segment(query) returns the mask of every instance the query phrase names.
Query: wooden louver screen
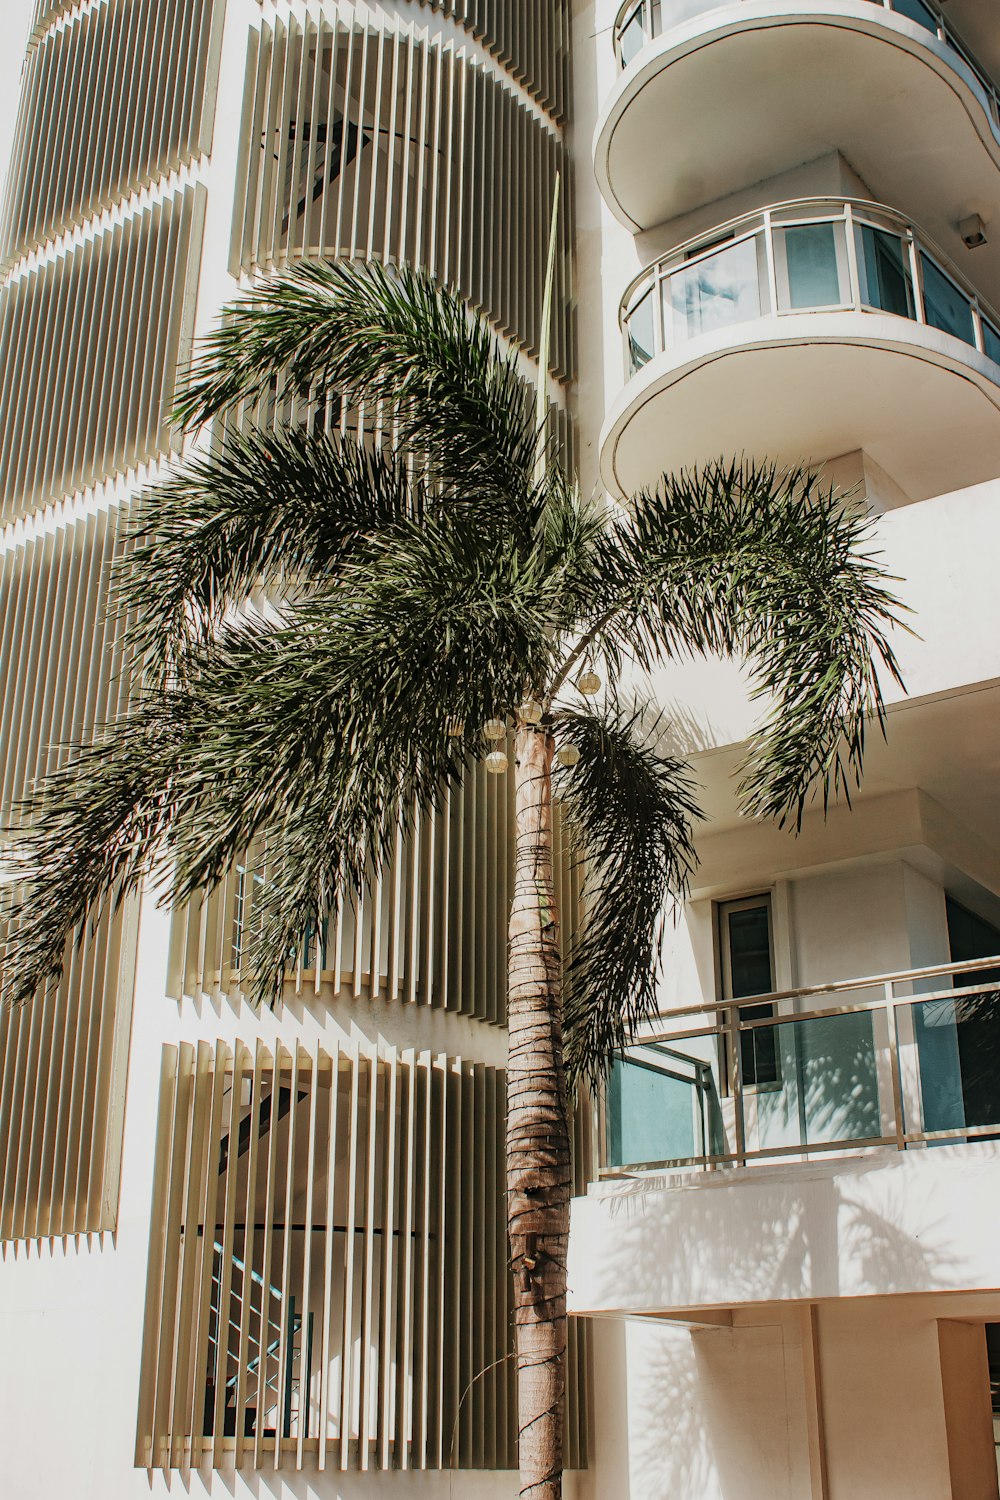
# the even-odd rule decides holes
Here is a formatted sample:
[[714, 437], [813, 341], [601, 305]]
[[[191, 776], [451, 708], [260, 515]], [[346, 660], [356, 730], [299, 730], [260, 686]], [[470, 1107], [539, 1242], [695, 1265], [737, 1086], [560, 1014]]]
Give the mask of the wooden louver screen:
[[204, 210], [204, 188], [189, 189], [127, 219], [34, 272], [12, 278], [0, 294], [0, 521], [9, 521], [42, 504], [169, 452], [177, 436], [169, 421], [177, 365], [191, 336]]
[[[510, 1331], [511, 1293], [503, 1224], [503, 1073], [489, 1066], [415, 1051], [268, 1047], [218, 1044], [164, 1049], [136, 1463], [148, 1469], [219, 1463], [233, 1449], [237, 1468], [313, 1465], [338, 1470], [506, 1468], [514, 1462]], [[571, 1462], [581, 1462], [582, 1403], [576, 1381], [570, 1406]], [[580, 1364], [580, 1335], [573, 1331], [573, 1361]]]
[[[320, 933], [305, 933], [295, 964], [287, 979], [299, 997], [397, 999], [409, 1004], [451, 1011], [496, 1025], [505, 1024], [507, 933], [513, 857], [513, 778], [489, 776], [482, 764], [473, 764], [461, 785], [448, 789], [438, 812], [419, 815], [410, 837], [398, 837], [396, 856]], [[172, 997], [237, 996], [252, 990], [252, 975], [246, 966], [247, 939], [255, 921], [255, 905], [267, 873], [266, 857], [259, 851], [234, 867], [218, 887], [174, 912], [167, 991]], [[581, 920], [583, 875], [557, 816], [555, 869], [562, 941], [570, 950]]]
[[[304, 256], [334, 256], [419, 266], [459, 289], [503, 331], [533, 353], [538, 353], [549, 224], [556, 174], [560, 172], [568, 198], [571, 190], [567, 151], [556, 129], [542, 121], [454, 38], [416, 38], [407, 26], [336, 23], [308, 16], [264, 26], [251, 34], [244, 111], [241, 183], [235, 213], [232, 273], [277, 267]], [[558, 264], [552, 355], [552, 371], [565, 380], [572, 376], [575, 361], [571, 277], [571, 203], [561, 215], [563, 238]]]
[[565, 118], [569, 104], [569, 65], [571, 17], [569, 0], [420, 0], [431, 8], [453, 17], [486, 45], [515, 77], [560, 120]]
[[115, 1229], [117, 1221], [122, 1135], [136, 946], [137, 909], [131, 904], [115, 917], [101, 920], [91, 941], [78, 951], [67, 945], [65, 978], [20, 1009], [0, 1011], [0, 1241], [43, 1238]]
[[21, 104], [8, 180], [7, 201], [0, 243], [7, 261], [122, 199], [143, 183], [155, 179], [211, 149], [215, 89], [210, 85], [212, 54], [223, 7], [212, 0], [110, 0], [50, 31], [28, 53], [22, 85]]

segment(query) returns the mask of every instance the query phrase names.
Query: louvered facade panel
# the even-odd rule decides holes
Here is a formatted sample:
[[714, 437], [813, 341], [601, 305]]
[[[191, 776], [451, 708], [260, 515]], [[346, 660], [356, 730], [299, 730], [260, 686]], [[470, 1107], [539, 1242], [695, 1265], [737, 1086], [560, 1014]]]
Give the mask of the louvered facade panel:
[[37, 31], [47, 26], [64, 14], [72, 9], [77, 0], [36, 0], [32, 26], [32, 31]]
[[[453, 1012], [499, 1026], [506, 1020], [507, 923], [512, 884], [513, 836], [513, 778], [491, 777], [479, 763], [471, 767], [463, 784], [449, 790], [439, 811], [419, 816], [409, 836], [398, 835], [396, 858], [323, 925], [321, 933], [309, 932], [288, 975], [288, 990], [301, 998], [387, 998]], [[215, 890], [174, 912], [168, 992], [173, 998], [235, 997], [252, 992], [253, 975], [246, 965], [246, 945], [255, 920], [254, 900], [267, 877], [266, 852], [258, 851], [236, 866]], [[582, 918], [582, 872], [557, 823], [556, 874], [563, 943], [570, 949]]]
[[211, 85], [213, 58], [224, 8], [218, 0], [109, 0], [63, 26], [51, 29], [28, 53], [23, 81], [19, 119], [11, 164], [2, 238], [4, 260], [8, 262], [30, 247], [42, 243], [211, 148], [215, 90]]
[[[493, 1067], [420, 1051], [264, 1047], [261, 1043], [167, 1048], [164, 1053], [136, 1463], [149, 1469], [218, 1464], [231, 1448], [237, 1468], [376, 1470], [504, 1469], [515, 1465], [513, 1363], [510, 1357], [512, 1294], [504, 1231], [503, 1074]], [[576, 1330], [572, 1358], [586, 1366], [586, 1336]], [[572, 1422], [570, 1461], [581, 1461], [580, 1436]]]
[[568, 0], [421, 0], [422, 4], [453, 18], [483, 42], [500, 63], [560, 121], [564, 121], [568, 109], [571, 12]]
[[234, 225], [233, 272], [277, 269], [302, 257], [327, 256], [420, 266], [461, 291], [506, 334], [538, 355], [546, 258], [556, 175], [565, 188], [553, 325], [552, 372], [569, 379], [575, 366], [571, 274], [571, 186], [567, 151], [557, 131], [539, 120], [515, 95], [450, 37], [415, 38], [407, 26], [345, 24], [309, 17], [264, 25], [252, 38], [247, 73], [242, 137], [244, 157]]
[[95, 726], [114, 718], [126, 705], [128, 689], [119, 623], [107, 609], [113, 559], [121, 548], [127, 517], [117, 506], [72, 523], [58, 525], [0, 556], [0, 818], [5, 824], [34, 781], [61, 763], [66, 747], [88, 737]]
[[0, 521], [8, 521], [41, 504], [168, 453], [178, 436], [170, 421], [177, 365], [191, 339], [204, 207], [204, 189], [191, 188], [133, 216], [31, 274], [10, 280], [0, 297]]
[[83, 946], [67, 944], [65, 977], [22, 1008], [0, 1011], [0, 1241], [43, 1238], [115, 1229], [117, 1218], [125, 1093], [136, 947], [136, 907], [131, 903], [116, 915], [105, 915]]

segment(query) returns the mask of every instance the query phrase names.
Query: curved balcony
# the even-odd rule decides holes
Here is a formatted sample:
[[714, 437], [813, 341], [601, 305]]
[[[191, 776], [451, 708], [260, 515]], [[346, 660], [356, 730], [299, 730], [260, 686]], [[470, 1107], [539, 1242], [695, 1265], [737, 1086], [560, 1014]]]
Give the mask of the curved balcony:
[[595, 142], [595, 168], [604, 197], [619, 219], [634, 230], [650, 228], [783, 171], [839, 150], [874, 192], [905, 209], [950, 247], [958, 222], [976, 211], [987, 218], [1000, 190], [1000, 100], [995, 84], [928, 0], [683, 0], [630, 0], [620, 11], [614, 37], [622, 73], [601, 114]]
[[1000, 321], [958, 272], [904, 216], [878, 205], [841, 198], [785, 202], [743, 217], [677, 249], [645, 270], [628, 288], [621, 306], [627, 384], [605, 422], [601, 457], [603, 478], [611, 491], [623, 495], [655, 481], [662, 472], [739, 452], [785, 461], [816, 463], [862, 448], [914, 501], [993, 477], [1000, 457]]

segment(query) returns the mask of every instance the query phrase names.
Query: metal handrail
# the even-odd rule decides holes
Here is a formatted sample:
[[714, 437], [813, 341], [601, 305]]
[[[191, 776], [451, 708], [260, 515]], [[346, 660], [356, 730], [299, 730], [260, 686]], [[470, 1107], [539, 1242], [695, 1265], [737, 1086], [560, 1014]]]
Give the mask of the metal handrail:
[[[720, 326], [736, 326], [766, 318], [780, 318], [805, 313], [874, 312], [942, 330], [928, 317], [925, 295], [925, 266], [930, 265], [952, 286], [969, 310], [972, 340], [950, 333], [986, 357], [1000, 362], [1000, 317], [940, 248], [904, 214], [879, 203], [846, 197], [818, 197], [786, 200], [742, 214], [678, 245], [639, 272], [627, 286], [618, 311], [627, 379], [632, 377], [646, 362], [698, 334], [666, 330], [670, 282], [743, 244], [759, 242], [754, 271], [757, 311], [745, 317], [733, 317]], [[793, 306], [792, 273], [784, 258], [783, 234], [788, 230], [825, 224], [841, 226], [841, 234], [834, 242], [838, 300]], [[908, 297], [908, 312], [880, 307], [865, 291], [862, 280], [874, 275], [874, 267], [863, 263], [856, 232], [866, 228], [899, 240], [904, 289]], [[634, 316], [649, 304], [652, 326], [644, 335], [652, 344], [647, 351], [632, 330]], [[782, 305], [782, 274], [787, 282], [787, 305]]]
[[[672, 0], [625, 0], [618, 12], [613, 29], [613, 44], [618, 65], [624, 70], [635, 58], [625, 59], [623, 45], [626, 29], [637, 23], [643, 37], [642, 47], [671, 29], [670, 24], [664, 24], [664, 13]], [[922, 4], [937, 23], [934, 31], [918, 22], [913, 22], [955, 52], [967, 66], [984, 94], [988, 111], [995, 125], [1000, 129], [1000, 93], [989, 72], [976, 58], [936, 4], [921, 0]], [[912, 21], [896, 0], [865, 0], [876, 8], [892, 11]], [[733, 0], [705, 0], [699, 14], [706, 14], [731, 4]]]
[[[715, 1094], [716, 1118], [728, 1134], [725, 1150], [713, 1149], [705, 1134], [703, 1104], [696, 1105], [703, 1149], [694, 1156], [609, 1164], [607, 1099], [602, 1100], [604, 1122], [600, 1178], [630, 1177], [645, 1171], [682, 1167], [712, 1168], [892, 1147], [903, 1150], [943, 1141], [966, 1141], [1000, 1136], [1000, 1117], [996, 1123], [955, 1125], [927, 1128], [920, 1030], [914, 1017], [916, 1007], [985, 999], [996, 1006], [997, 1039], [1000, 1043], [1000, 982], [983, 981], [903, 995], [896, 993], [899, 985], [915, 986], [946, 977], [961, 979], [1000, 969], [1000, 954], [857, 978], [680, 1008], [658, 1018], [625, 1050], [640, 1053], [652, 1047], [689, 1048], [681, 1054], [692, 1069], [704, 1069], [707, 1059], [690, 1050], [695, 1044], [715, 1041], [720, 1092]], [[836, 1067], [810, 1075], [808, 1050], [805, 1068], [795, 1039], [783, 1044], [796, 1063], [789, 1077], [757, 1085], [744, 1079], [743, 1034], [802, 1027], [809, 1023], [848, 1015], [871, 1016], [867, 1045], [871, 1049], [869, 1071], [865, 1076], [869, 1110], [877, 1109], [879, 1130], [861, 1134], [837, 1134], [834, 1139], [809, 1139], [809, 1109], [817, 1106], [821, 1124], [824, 1113], [850, 1112], [855, 1097], [825, 1092], [840, 1085]], [[773, 1092], [787, 1091], [787, 1099], [800, 1115], [801, 1137], [777, 1144], [748, 1142], [752, 1112]], [[842, 1004], [806, 1009], [788, 1009], [796, 1001], [839, 995], [854, 997]], [[744, 1020], [742, 1007], [773, 1006], [773, 1014]], [[703, 1095], [703, 1084], [673, 1074], [669, 1076]], [[857, 998], [859, 991], [879, 990], [876, 998]]]

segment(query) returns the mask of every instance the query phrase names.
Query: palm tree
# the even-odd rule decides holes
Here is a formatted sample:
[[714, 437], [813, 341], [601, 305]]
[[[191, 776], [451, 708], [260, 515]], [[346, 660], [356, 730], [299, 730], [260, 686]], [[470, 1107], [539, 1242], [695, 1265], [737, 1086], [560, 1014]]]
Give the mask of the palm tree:
[[[277, 998], [290, 952], [388, 852], [400, 821], [431, 805], [488, 749], [493, 770], [507, 766], [503, 742], [512, 721], [517, 868], [509, 928], [507, 1156], [510, 1254], [515, 1283], [521, 1495], [546, 1500], [561, 1495], [571, 1087], [596, 1084], [642, 1019], [654, 1013], [663, 919], [694, 866], [695, 787], [685, 763], [663, 750], [658, 723], [613, 689], [630, 663], [645, 671], [678, 654], [721, 653], [749, 659], [766, 712], [746, 754], [739, 794], [746, 814], [798, 823], [809, 796], [848, 792], [861, 773], [866, 721], [884, 719], [877, 667], [897, 675], [886, 633], [895, 616], [883, 573], [865, 547], [866, 519], [804, 472], [722, 462], [663, 481], [619, 510], [582, 500], [541, 432], [516, 351], [506, 351], [458, 297], [414, 272], [306, 264], [235, 302], [193, 368], [181, 412], [193, 432], [214, 422], [214, 435], [141, 502], [140, 532], [120, 585], [144, 685], [133, 707], [40, 788], [19, 844], [21, 883], [3, 981], [6, 1001], [18, 1005], [59, 974], [66, 933], [83, 934], [94, 907], [121, 901], [155, 871], [177, 901], [212, 884], [254, 840], [265, 840], [269, 872], [251, 958], [259, 1000]], [[267, 399], [279, 371], [293, 393], [315, 406], [344, 397], [385, 415], [392, 439], [377, 445], [291, 424], [241, 430], [239, 411]], [[553, 797], [561, 798], [590, 871], [589, 919], [564, 981], [553, 879]], [[242, 609], [254, 590], [282, 601], [269, 610]]]

